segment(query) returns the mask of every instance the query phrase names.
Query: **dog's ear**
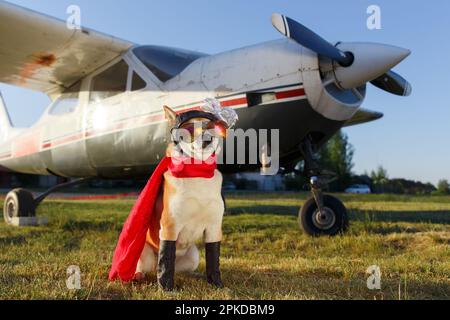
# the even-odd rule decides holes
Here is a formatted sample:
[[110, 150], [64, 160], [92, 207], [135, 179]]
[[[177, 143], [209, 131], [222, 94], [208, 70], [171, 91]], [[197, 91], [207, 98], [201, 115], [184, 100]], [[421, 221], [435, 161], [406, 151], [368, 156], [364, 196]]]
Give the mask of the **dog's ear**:
[[169, 107], [165, 105], [164, 104], [163, 108], [165, 112], [165, 116], [166, 120], [168, 120], [170, 128], [171, 127], [175, 125], [177, 115], [176, 112]]

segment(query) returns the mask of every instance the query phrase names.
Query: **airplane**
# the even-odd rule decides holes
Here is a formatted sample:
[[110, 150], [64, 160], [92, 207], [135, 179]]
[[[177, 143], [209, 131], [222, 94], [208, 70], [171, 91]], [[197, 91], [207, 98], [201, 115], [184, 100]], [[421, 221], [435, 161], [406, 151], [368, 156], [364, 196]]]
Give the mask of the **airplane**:
[[[205, 98], [217, 98], [224, 107], [233, 107], [240, 117], [235, 127], [243, 129], [279, 129], [279, 162], [286, 172], [292, 172], [299, 161], [304, 160], [303, 174], [309, 179], [313, 196], [300, 207], [299, 219], [305, 232], [313, 236], [341, 234], [348, 228], [348, 219], [345, 207], [340, 200], [322, 191], [328, 179], [324, 170], [318, 165], [315, 154], [341, 128], [380, 119], [383, 114], [362, 108], [368, 83], [394, 95], [409, 96], [412, 86], [392, 69], [411, 54], [409, 50], [390, 45], [362, 42], [337, 42], [332, 44], [298, 22], [281, 14], [273, 13], [272, 24], [283, 38], [212, 55], [180, 49], [151, 45], [139, 45], [86, 28], [69, 29], [65, 22], [6, 2], [0, 1], [0, 82], [45, 93], [53, 100], [39, 120], [29, 128], [16, 128], [12, 126], [6, 107], [0, 98], [0, 170], [39, 175], [50, 175], [78, 179], [54, 187], [35, 198], [29, 190], [14, 189], [5, 197], [4, 216], [6, 223], [12, 224], [15, 218], [35, 216], [37, 206], [51, 192], [92, 178], [111, 179], [148, 176], [162, 158], [170, 138], [162, 106], [168, 105], [178, 112], [198, 108]], [[220, 168], [226, 172], [239, 172], [258, 169], [261, 164], [226, 165]]]

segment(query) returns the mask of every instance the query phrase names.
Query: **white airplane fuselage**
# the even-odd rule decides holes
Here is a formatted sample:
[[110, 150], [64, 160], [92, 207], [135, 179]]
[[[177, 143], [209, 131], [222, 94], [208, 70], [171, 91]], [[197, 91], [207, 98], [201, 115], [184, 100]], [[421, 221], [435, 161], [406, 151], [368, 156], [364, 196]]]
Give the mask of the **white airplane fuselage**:
[[[316, 54], [289, 39], [283, 39], [255, 45], [215, 55], [201, 57], [194, 61], [175, 77], [163, 82], [134, 54], [133, 49], [84, 78], [80, 84], [78, 101], [74, 110], [52, 110], [59, 97], [52, 97], [54, 101], [35, 125], [26, 129], [12, 129], [6, 132], [0, 131], [0, 169], [29, 174], [47, 175], [51, 174], [68, 177], [92, 177], [115, 178], [144, 175], [149, 173], [163, 156], [169, 137], [162, 106], [167, 105], [178, 111], [199, 107], [204, 99], [210, 97], [219, 99], [223, 105], [235, 108], [239, 115], [237, 128], [280, 129], [280, 154], [281, 164], [299, 160], [301, 156], [297, 146], [309, 134], [318, 146], [324, 143], [352, 117], [361, 105], [365, 96], [365, 85], [353, 90], [338, 89], [325, 81], [319, 66], [321, 62]], [[105, 97], [93, 99], [94, 94], [93, 79], [123, 60], [128, 67], [125, 91]], [[144, 87], [134, 88], [137, 76], [146, 82]], [[231, 167], [232, 171], [250, 168], [245, 166]]]

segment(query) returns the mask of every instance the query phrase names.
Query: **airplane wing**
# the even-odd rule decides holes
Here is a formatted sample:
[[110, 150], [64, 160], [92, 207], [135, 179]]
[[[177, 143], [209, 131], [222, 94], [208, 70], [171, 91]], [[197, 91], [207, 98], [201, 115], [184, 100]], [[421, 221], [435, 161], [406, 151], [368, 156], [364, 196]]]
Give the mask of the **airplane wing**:
[[382, 113], [365, 109], [359, 109], [351, 119], [347, 121], [344, 127], [347, 127], [361, 124], [377, 120], [383, 117]]
[[133, 44], [129, 42], [88, 29], [68, 29], [66, 22], [0, 0], [0, 82], [35, 90], [50, 94], [59, 93], [84, 77], [128, 50]]

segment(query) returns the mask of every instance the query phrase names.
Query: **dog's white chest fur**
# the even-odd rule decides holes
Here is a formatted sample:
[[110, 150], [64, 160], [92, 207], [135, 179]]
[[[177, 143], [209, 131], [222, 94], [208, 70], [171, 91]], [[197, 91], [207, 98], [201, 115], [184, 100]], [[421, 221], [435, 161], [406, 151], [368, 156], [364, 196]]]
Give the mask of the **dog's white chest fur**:
[[178, 239], [163, 239], [166, 240], [177, 240], [177, 246], [180, 250], [187, 248], [204, 236], [207, 243], [216, 242], [221, 241], [222, 233], [221, 228], [224, 211], [224, 203], [221, 195], [222, 179], [221, 173], [216, 169], [214, 175], [211, 179], [205, 178], [175, 178], [167, 171], [164, 176], [166, 184], [168, 183], [171, 191], [168, 200], [169, 213], [175, 224], [175, 228], [178, 235]]

